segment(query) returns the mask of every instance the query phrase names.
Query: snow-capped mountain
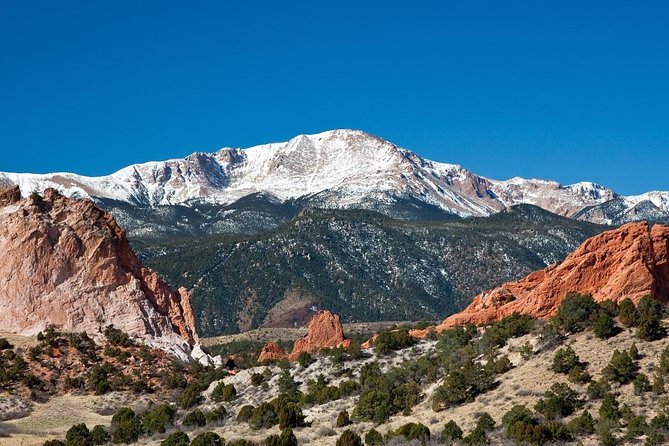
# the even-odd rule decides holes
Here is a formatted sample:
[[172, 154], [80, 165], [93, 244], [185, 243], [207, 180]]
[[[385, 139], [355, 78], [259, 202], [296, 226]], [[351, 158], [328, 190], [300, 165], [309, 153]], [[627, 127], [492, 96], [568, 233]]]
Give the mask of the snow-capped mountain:
[[578, 219], [607, 224], [616, 225], [631, 221], [646, 220], [660, 222], [669, 222], [669, 192], [653, 191], [634, 196], [619, 196], [613, 199], [598, 205], [587, 207], [575, 214], [573, 217]]
[[69, 173], [37, 174], [0, 173], [0, 184], [19, 184], [23, 195], [53, 187], [69, 196], [109, 200], [147, 207], [179, 205], [190, 207], [205, 205], [231, 205], [242, 198], [258, 194], [283, 202], [294, 200], [308, 200], [319, 207], [381, 209], [402, 200], [425, 204], [462, 217], [489, 215], [516, 204], [532, 204], [563, 216], [576, 217], [602, 223], [616, 221], [600, 207], [613, 200], [626, 219], [636, 219], [634, 209], [657, 208], [660, 216], [669, 216], [669, 192], [654, 192], [632, 197], [621, 197], [611, 190], [596, 184], [586, 182], [565, 186], [553, 181], [517, 178], [504, 181], [493, 180], [475, 174], [457, 165], [430, 161], [380, 138], [355, 130], [335, 130], [313, 135], [300, 135], [286, 142], [261, 145], [245, 149], [225, 148], [213, 153], [196, 153], [180, 159], [131, 165], [107, 176], [89, 177]]

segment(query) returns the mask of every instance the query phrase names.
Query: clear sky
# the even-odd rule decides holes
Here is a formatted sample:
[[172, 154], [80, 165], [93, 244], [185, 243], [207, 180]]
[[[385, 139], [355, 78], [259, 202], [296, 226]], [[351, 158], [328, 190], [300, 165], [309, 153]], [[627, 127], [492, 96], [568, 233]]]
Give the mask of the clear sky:
[[434, 160], [461, 164], [477, 173], [499, 179], [517, 176], [549, 178], [565, 183], [591, 179], [627, 195], [654, 189], [669, 190], [669, 1], [453, 1], [214, 1], [56, 1], [4, 0], [0, 5], [0, 170], [24, 172], [70, 171], [92, 175], [110, 173], [131, 163], [185, 156], [194, 151], [213, 151], [224, 146], [243, 147], [336, 128], [363, 129]]

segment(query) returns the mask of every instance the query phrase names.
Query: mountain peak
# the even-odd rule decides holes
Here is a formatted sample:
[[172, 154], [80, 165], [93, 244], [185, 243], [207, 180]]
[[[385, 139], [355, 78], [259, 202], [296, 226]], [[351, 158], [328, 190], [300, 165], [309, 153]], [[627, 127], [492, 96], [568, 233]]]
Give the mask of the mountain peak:
[[586, 195], [594, 199], [602, 199], [609, 200], [618, 196], [614, 191], [599, 184], [592, 182], [582, 181], [584, 182], [579, 182], [566, 186], [565, 187], [574, 191], [582, 195]]
[[[23, 194], [52, 187], [69, 196], [114, 200], [142, 206], [181, 205], [191, 206], [201, 203], [229, 205], [244, 197], [260, 194], [275, 197], [280, 201], [308, 200], [318, 207], [335, 208], [388, 209], [395, 203], [403, 201], [421, 202], [459, 216], [486, 216], [517, 204], [532, 204], [563, 216], [587, 216], [596, 222], [610, 223], [611, 209], [592, 210], [619, 197], [615, 192], [595, 183], [581, 182], [566, 186], [552, 180], [515, 178], [503, 181], [482, 177], [458, 165], [431, 161], [381, 138], [356, 129], [336, 129], [313, 134], [301, 134], [285, 142], [277, 142], [245, 148], [224, 148], [212, 153], [196, 152], [184, 158], [132, 165], [106, 176], [92, 177], [63, 173], [41, 175], [0, 173], [0, 184], [19, 185]], [[641, 202], [649, 200], [658, 210], [651, 215], [669, 215], [669, 195], [660, 192], [635, 196], [616, 204], [615, 212], [624, 219], [635, 219], [649, 212], [627, 212]]]

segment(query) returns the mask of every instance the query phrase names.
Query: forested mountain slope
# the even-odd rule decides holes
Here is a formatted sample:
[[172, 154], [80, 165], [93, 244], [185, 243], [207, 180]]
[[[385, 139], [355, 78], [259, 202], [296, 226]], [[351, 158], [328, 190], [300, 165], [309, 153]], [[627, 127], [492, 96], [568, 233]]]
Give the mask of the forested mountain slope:
[[426, 222], [396, 220], [369, 211], [305, 210], [287, 224], [274, 231], [253, 236], [205, 235], [177, 240], [134, 239], [134, 244], [146, 262], [174, 283], [185, 286], [192, 290], [194, 309], [199, 331], [206, 336], [242, 331], [261, 326], [288, 326], [305, 323], [315, 310], [325, 308], [340, 314], [345, 322], [385, 320], [436, 320], [461, 309], [479, 292], [518, 278], [563, 258], [587, 238], [602, 231], [605, 227], [561, 217], [530, 205], [520, 205], [489, 217]]

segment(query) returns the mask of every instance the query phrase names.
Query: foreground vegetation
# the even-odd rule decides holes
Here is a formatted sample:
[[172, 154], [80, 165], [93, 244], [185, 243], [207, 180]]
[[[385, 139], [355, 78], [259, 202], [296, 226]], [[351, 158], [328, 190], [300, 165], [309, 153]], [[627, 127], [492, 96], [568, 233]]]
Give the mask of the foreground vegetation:
[[[569, 294], [551, 321], [538, 321], [516, 313], [488, 327], [465, 326], [430, 334], [423, 341], [409, 337], [407, 329], [394, 329], [378, 334], [374, 351], [362, 350], [357, 342], [348, 349], [325, 350], [318, 355], [303, 354], [296, 363], [258, 364], [231, 377], [225, 372], [174, 362], [154, 377], [153, 391], [162, 395], [163, 402], [150, 404], [140, 410], [122, 406], [114, 413], [108, 425], [87, 426], [78, 422], [61, 438], [47, 442], [49, 446], [69, 446], [137, 442], [167, 445], [286, 445], [314, 443], [343, 445], [454, 444], [533, 444], [586, 442], [607, 445], [634, 443], [656, 445], [669, 442], [669, 404], [665, 380], [669, 370], [669, 347], [663, 322], [663, 309], [658, 302], [644, 297], [637, 306], [630, 301], [596, 303], [588, 296]], [[88, 374], [80, 388], [70, 386], [69, 391], [100, 393], [114, 387], [132, 392], [132, 382], [118, 383], [119, 376], [95, 373], [107, 358], [117, 358], [136, 346], [121, 333], [109, 330], [104, 347], [94, 347], [78, 337], [67, 342], [89, 361]], [[30, 384], [30, 352], [25, 359], [8, 343], [1, 340], [4, 388], [16, 391]], [[523, 380], [536, 389], [545, 379], [545, 387], [537, 394], [525, 394], [523, 388], [502, 404], [488, 399], [500, 385]], [[51, 331], [43, 335], [38, 359], [50, 343], [61, 344], [66, 337]], [[601, 364], [584, 346], [595, 343], [610, 345], [611, 349], [596, 353], [607, 357]], [[528, 365], [542, 375], [519, 378], [514, 371]], [[51, 382], [52, 389], [61, 389], [62, 383]]]

